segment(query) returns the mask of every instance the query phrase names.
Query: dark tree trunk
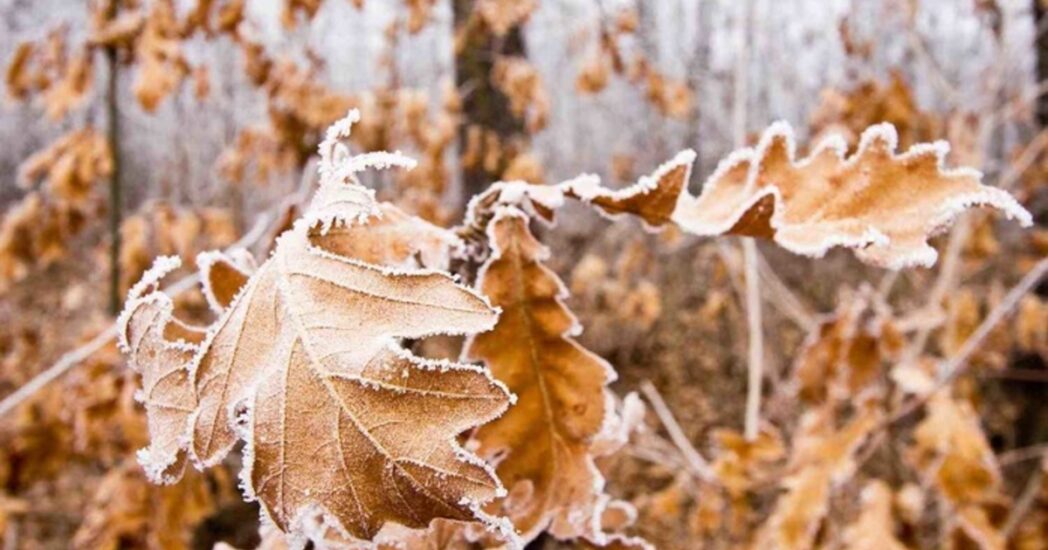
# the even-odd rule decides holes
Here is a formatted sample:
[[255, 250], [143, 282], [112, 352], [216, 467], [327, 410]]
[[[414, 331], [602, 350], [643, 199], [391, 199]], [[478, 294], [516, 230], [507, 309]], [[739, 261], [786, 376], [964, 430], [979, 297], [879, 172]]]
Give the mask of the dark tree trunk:
[[[1035, 21], [1035, 39], [1037, 79], [1038, 83], [1048, 82], [1048, 38], [1046, 14], [1047, 10], [1042, 4], [1042, 0], [1032, 0], [1034, 9]], [[1048, 94], [1042, 94], [1037, 98], [1036, 110], [1038, 122], [1043, 127], [1048, 126]]]
[[502, 151], [496, 167], [485, 167], [483, 163], [463, 167], [463, 203], [501, 177], [510, 159], [521, 149], [526, 137], [524, 122], [511, 114], [508, 98], [494, 86], [492, 75], [495, 62], [501, 56], [525, 56], [525, 41], [520, 27], [515, 27], [503, 36], [495, 36], [474, 13], [475, 0], [454, 0], [454, 23], [456, 36], [455, 67], [456, 84], [462, 96], [462, 110], [463, 120], [459, 132], [460, 151], [466, 152], [470, 132], [492, 133], [498, 137]]
[[118, 314], [121, 308], [121, 272], [120, 268], [122, 209], [122, 167], [120, 149], [120, 130], [118, 102], [118, 91], [119, 61], [116, 49], [108, 46], [105, 51], [108, 67], [107, 84], [105, 101], [107, 124], [107, 140], [112, 160], [112, 171], [109, 188], [109, 213], [110, 253], [109, 309], [112, 315]]

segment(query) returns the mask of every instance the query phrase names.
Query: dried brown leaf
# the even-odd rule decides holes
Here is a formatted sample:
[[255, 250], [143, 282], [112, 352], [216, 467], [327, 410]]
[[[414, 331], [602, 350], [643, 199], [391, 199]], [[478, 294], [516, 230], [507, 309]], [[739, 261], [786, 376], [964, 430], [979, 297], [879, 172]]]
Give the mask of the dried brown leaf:
[[878, 480], [867, 482], [861, 494], [861, 512], [856, 521], [847, 528], [844, 534], [845, 548], [849, 550], [907, 550], [906, 546], [899, 541], [894, 535], [895, 529], [892, 507], [893, 496], [891, 489], [885, 482]]
[[870, 264], [891, 268], [933, 264], [938, 255], [926, 240], [949, 225], [958, 214], [971, 206], [990, 206], [1028, 226], [1033, 222], [1029, 213], [1004, 191], [980, 184], [980, 173], [969, 169], [944, 170], [942, 164], [948, 148], [945, 143], [919, 144], [900, 155], [895, 153], [897, 138], [892, 125], [877, 125], [865, 130], [856, 153], [846, 158], [847, 147], [842, 139], [827, 139], [817, 145], [809, 156], [796, 161], [792, 130], [785, 124], [775, 124], [766, 131], [756, 148], [739, 150], [724, 159], [696, 198], [687, 193], [687, 183], [695, 154], [687, 150], [630, 188], [612, 191], [586, 181], [566, 187], [566, 193], [589, 202], [608, 214], [633, 214], [655, 228], [673, 222], [689, 233], [706, 236], [729, 234], [768, 238], [794, 253], [818, 257], [837, 245], [854, 249], [857, 257]]
[[558, 538], [600, 537], [598, 522], [592, 519], [598, 513], [603, 480], [593, 464], [592, 446], [611, 413], [605, 387], [615, 376], [611, 366], [570, 337], [579, 332], [578, 322], [562, 302], [568, 293], [559, 279], [543, 263], [550, 254], [530, 233], [527, 216], [515, 207], [501, 206], [487, 228], [493, 253], [481, 270], [477, 287], [504, 311], [493, 331], [474, 336], [464, 352], [468, 358], [484, 360], [497, 378], [504, 381], [519, 400], [503, 417], [478, 429], [474, 436], [480, 455], [497, 464], [497, 473], [510, 492], [507, 498], [491, 506], [508, 514], [525, 540], [531, 540], [545, 529]]
[[254, 270], [253, 259], [245, 250], [235, 258], [224, 253], [214, 251], [198, 255], [196, 263], [201, 273], [201, 278], [204, 295], [213, 310], [220, 313], [230, 306], [251, 275]]
[[834, 314], [821, 322], [815, 331], [810, 334], [795, 363], [794, 370], [800, 397], [809, 402], [821, 402], [829, 398], [836, 400], [852, 398], [870, 387], [880, 376], [888, 361], [895, 357], [903, 342], [883, 304], [879, 304], [872, 290], [867, 288], [855, 295], [844, 299]]
[[[408, 164], [395, 155], [350, 157], [339, 140], [347, 136], [353, 117], [334, 125], [321, 149], [322, 200], [316, 201], [294, 227], [279, 238], [273, 254], [254, 273], [211, 328], [189, 365], [198, 403], [189, 420], [187, 436], [191, 458], [201, 466], [215, 465], [241, 439], [247, 442], [242, 484], [250, 496], [258, 499], [268, 520], [299, 539], [319, 528], [330, 528], [347, 536], [370, 540], [389, 522], [412, 528], [426, 528], [435, 517], [471, 521], [484, 518], [480, 506], [503, 492], [491, 469], [456, 444], [456, 435], [503, 413], [509, 399], [507, 392], [484, 368], [417, 358], [401, 348], [396, 339], [478, 332], [492, 327], [497, 314], [486, 301], [442, 272], [420, 269], [394, 269], [343, 256], [324, 234], [341, 225], [367, 227], [381, 213], [372, 193], [358, 184], [354, 174], [368, 167]], [[154, 292], [140, 296], [144, 300], [158, 300]]]
[[71, 542], [71, 549], [114, 549], [132, 547], [169, 550], [193, 549], [192, 540], [193, 530], [218, 504], [205, 474], [192, 472], [178, 485], [163, 487], [151, 486], [131, 460], [123, 464], [107, 473], [93, 497], [84, 521]]
[[789, 465], [790, 474], [781, 483], [787, 491], [777, 499], [772, 513], [758, 534], [758, 545], [776, 548], [804, 549], [813, 547], [818, 529], [828, 512], [832, 491], [853, 476], [856, 468], [855, 455], [879, 420], [880, 414], [872, 406], [865, 406], [857, 415], [840, 428], [835, 427], [830, 410], [826, 408], [808, 411], [802, 418], [800, 430], [794, 439], [794, 446]]

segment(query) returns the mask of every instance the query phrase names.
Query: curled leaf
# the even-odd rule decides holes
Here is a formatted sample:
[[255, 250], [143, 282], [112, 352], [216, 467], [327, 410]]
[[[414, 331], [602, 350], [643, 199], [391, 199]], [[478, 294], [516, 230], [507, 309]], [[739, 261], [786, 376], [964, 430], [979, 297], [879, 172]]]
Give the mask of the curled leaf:
[[118, 339], [121, 349], [129, 358], [129, 365], [143, 376], [140, 397], [146, 409], [151, 445], [139, 452], [139, 458], [149, 479], [157, 483], [173, 483], [181, 477], [187, 459], [187, 421], [197, 404], [195, 392], [190, 377], [189, 364], [204, 338], [205, 332], [201, 329], [183, 324], [173, 317], [173, 303], [167, 295], [159, 290], [159, 280], [181, 264], [177, 257], [161, 257], [132, 290], [118, 323]]
[[904, 154], [896, 154], [897, 136], [894, 127], [884, 124], [867, 128], [855, 153], [848, 157], [844, 140], [829, 138], [816, 145], [809, 156], [797, 160], [792, 128], [780, 122], [767, 129], [756, 147], [738, 150], [723, 160], [695, 198], [686, 189], [695, 154], [687, 150], [630, 188], [614, 191], [589, 183], [569, 185], [564, 192], [590, 203], [608, 214], [631, 213], [655, 228], [673, 222], [686, 231], [703, 237], [726, 234], [768, 238], [794, 253], [818, 257], [837, 245], [854, 249], [857, 257], [868, 264], [895, 269], [916, 265], [928, 266], [934, 263], [938, 255], [926, 240], [946, 227], [965, 209], [975, 206], [993, 207], [1029, 226], [1032, 218], [1007, 192], [980, 184], [981, 174], [973, 169], [944, 170], [943, 163], [949, 147], [943, 142], [915, 145]]

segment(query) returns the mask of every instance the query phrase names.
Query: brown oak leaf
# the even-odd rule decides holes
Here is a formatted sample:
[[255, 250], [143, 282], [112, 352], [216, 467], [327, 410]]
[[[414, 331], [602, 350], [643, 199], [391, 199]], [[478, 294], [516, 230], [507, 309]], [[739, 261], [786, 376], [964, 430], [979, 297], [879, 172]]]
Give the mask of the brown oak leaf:
[[903, 344], [903, 340], [886, 306], [868, 286], [843, 299], [835, 312], [820, 321], [816, 329], [809, 335], [794, 364], [794, 372], [800, 398], [808, 403], [821, 403], [828, 399], [836, 401], [849, 399], [871, 389], [890, 361], [895, 359]]
[[562, 302], [568, 292], [556, 275], [543, 264], [550, 254], [528, 231], [528, 217], [515, 207], [499, 206], [488, 228], [493, 253], [481, 269], [477, 287], [504, 311], [493, 331], [477, 335], [468, 343], [465, 354], [467, 358], [483, 360], [519, 399], [504, 416], [478, 429], [474, 436], [480, 455], [497, 464], [497, 473], [509, 490], [509, 496], [491, 507], [506, 513], [527, 541], [545, 529], [558, 538], [592, 537], [599, 541], [599, 520], [603, 481], [593, 462], [593, 446], [612, 412], [605, 387], [616, 375], [603, 359], [582, 347], [571, 337], [580, 331], [576, 319]]
[[1007, 192], [980, 183], [981, 174], [971, 169], [944, 170], [943, 162], [949, 146], [944, 142], [915, 145], [903, 154], [896, 154], [897, 136], [894, 127], [884, 124], [867, 128], [854, 154], [846, 157], [847, 147], [842, 138], [823, 139], [806, 158], [797, 159], [792, 129], [782, 122], [766, 129], [757, 147], [738, 150], [724, 159], [696, 197], [686, 191], [695, 152], [686, 150], [632, 187], [613, 191], [584, 180], [565, 187], [565, 194], [587, 201], [606, 213], [636, 215], [654, 228], [673, 222], [683, 230], [703, 237], [726, 234], [768, 238], [794, 253], [818, 257], [837, 245], [854, 249], [857, 257], [868, 264], [895, 269], [916, 265], [933, 265], [938, 255], [926, 240], [949, 225], [957, 215], [972, 206], [994, 207], [1025, 226], [1033, 223], [1030, 214]]
[[772, 513], [758, 534], [756, 547], [803, 549], [813, 547], [820, 526], [830, 509], [830, 500], [833, 490], [852, 477], [857, 466], [855, 456], [882, 416], [874, 406], [866, 405], [851, 419], [839, 428], [834, 425], [832, 410], [828, 408], [810, 410], [802, 418], [799, 432], [794, 439], [794, 447], [788, 468], [788, 474], [781, 483], [786, 492], [777, 499]]
[[[350, 157], [339, 140], [347, 136], [353, 120], [335, 125], [321, 147], [321, 191], [303, 217], [279, 239], [269, 259], [256, 269], [208, 331], [188, 366], [198, 402], [188, 420], [189, 456], [200, 466], [216, 465], [240, 439], [246, 441], [243, 486], [249, 497], [258, 498], [268, 519], [298, 542], [319, 530], [370, 540], [388, 523], [421, 529], [437, 518], [484, 522], [509, 532], [481, 511], [482, 504], [505, 493], [491, 468], [459, 446], [455, 436], [503, 413], [510, 399], [507, 390], [482, 367], [421, 359], [404, 350], [397, 340], [443, 334], [468, 334], [492, 328], [498, 314], [484, 298], [437, 270], [384, 267], [339, 254], [346, 246], [328, 233], [344, 226], [368, 227], [382, 213], [371, 192], [360, 186], [353, 174], [366, 168], [399, 163], [386, 157]], [[351, 234], [354, 239], [371, 238], [364, 230]], [[140, 300], [157, 300], [156, 291], [140, 296]]]
[[893, 511], [893, 494], [888, 484], [880, 480], [874, 480], [867, 483], [861, 494], [861, 504], [862, 508], [859, 517], [844, 532], [845, 547], [849, 550], [906, 550], [907, 546], [900, 542], [894, 535], [896, 529]]

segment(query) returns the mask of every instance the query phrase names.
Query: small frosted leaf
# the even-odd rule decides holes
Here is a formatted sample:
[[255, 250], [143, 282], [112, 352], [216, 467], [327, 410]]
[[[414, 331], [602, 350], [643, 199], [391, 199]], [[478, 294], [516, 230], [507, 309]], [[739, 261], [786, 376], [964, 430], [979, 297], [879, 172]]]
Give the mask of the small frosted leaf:
[[158, 288], [159, 280], [168, 272], [178, 267], [177, 258], [159, 258], [152, 269], [145, 274], [142, 281], [132, 289], [124, 310], [117, 323], [119, 345], [128, 358], [130, 367], [142, 375], [141, 399], [146, 410], [151, 445], [139, 452], [139, 458], [149, 478], [156, 483], [172, 483], [181, 477], [187, 459], [187, 420], [197, 404], [190, 377], [189, 366], [205, 335], [203, 330], [182, 323], [173, 317], [173, 305], [170, 298]]

